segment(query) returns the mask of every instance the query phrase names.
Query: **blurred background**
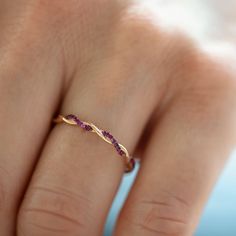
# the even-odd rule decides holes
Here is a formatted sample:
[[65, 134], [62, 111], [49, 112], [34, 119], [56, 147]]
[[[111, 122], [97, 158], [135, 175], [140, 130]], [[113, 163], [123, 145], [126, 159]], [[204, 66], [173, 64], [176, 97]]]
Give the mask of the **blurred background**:
[[[205, 209], [198, 229], [195, 236], [236, 236], [236, 150], [232, 155], [214, 190], [210, 199]], [[119, 212], [133, 182], [138, 171], [138, 165], [134, 172], [130, 174], [124, 176], [120, 189], [118, 193], [111, 209], [108, 217], [104, 236], [111, 236], [117, 216]]]
[[[137, 10], [142, 14], [150, 14], [154, 24], [162, 25], [168, 30], [179, 29], [186, 32], [197, 42], [199, 46], [211, 53], [213, 53], [217, 56], [226, 56], [236, 60], [236, 0], [149, 0], [145, 1], [141, 0], [135, 0], [141, 3]], [[236, 152], [234, 152], [231, 157], [214, 190], [205, 209], [198, 229], [195, 235], [198, 236], [236, 236]], [[138, 166], [133, 173], [124, 177], [120, 188], [109, 214], [105, 230], [105, 236], [110, 236], [120, 209], [125, 199], [137, 173]], [[232, 63], [233, 59], [231, 62], [234, 70], [236, 63]]]

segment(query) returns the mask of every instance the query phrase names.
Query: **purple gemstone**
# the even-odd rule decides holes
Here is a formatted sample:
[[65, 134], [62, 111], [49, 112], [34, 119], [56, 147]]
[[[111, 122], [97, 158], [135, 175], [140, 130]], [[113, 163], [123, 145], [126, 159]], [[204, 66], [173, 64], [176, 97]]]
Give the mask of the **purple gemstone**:
[[118, 152], [120, 156], [121, 154], [121, 156], [125, 154], [123, 150], [120, 149]]
[[77, 118], [75, 115], [71, 114], [69, 115], [68, 116], [67, 114], [66, 119], [73, 120], [75, 120], [76, 122]]
[[78, 120], [80, 119], [75, 116], [76, 115], [71, 114], [69, 115], [67, 115], [66, 118], [70, 120], [74, 120], [80, 127], [82, 123], [82, 121]]
[[115, 144], [118, 142], [115, 140], [116, 139], [112, 137], [111, 140], [112, 144], [116, 145]]
[[86, 125], [85, 124], [81, 122], [80, 127], [84, 129], [86, 128]]
[[77, 125], [81, 127], [81, 126], [83, 123], [79, 120], [76, 121]]
[[89, 125], [85, 125], [85, 130], [87, 131], [91, 131], [92, 129], [93, 128]]
[[102, 131], [102, 132], [104, 136], [105, 137], [109, 138], [112, 142], [113, 137], [110, 133], [106, 131]]
[[114, 144], [114, 146], [118, 152], [120, 149], [120, 147], [118, 143]]

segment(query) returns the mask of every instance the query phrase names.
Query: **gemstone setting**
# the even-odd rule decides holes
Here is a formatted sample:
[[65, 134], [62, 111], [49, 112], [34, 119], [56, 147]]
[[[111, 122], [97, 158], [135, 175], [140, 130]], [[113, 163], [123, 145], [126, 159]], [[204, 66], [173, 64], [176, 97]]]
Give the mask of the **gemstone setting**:
[[115, 149], [119, 155], [125, 158], [126, 167], [125, 172], [127, 173], [132, 171], [135, 167], [135, 159], [130, 157], [128, 152], [124, 146], [120, 144], [110, 132], [103, 130], [99, 129], [98, 127], [91, 123], [88, 123], [79, 119], [78, 117], [72, 114], [70, 114], [66, 116], [59, 115], [54, 121], [56, 123], [60, 123], [64, 122], [67, 124], [72, 125], [76, 125], [83, 129], [85, 131], [93, 132], [97, 134], [99, 136], [105, 141], [112, 145]]

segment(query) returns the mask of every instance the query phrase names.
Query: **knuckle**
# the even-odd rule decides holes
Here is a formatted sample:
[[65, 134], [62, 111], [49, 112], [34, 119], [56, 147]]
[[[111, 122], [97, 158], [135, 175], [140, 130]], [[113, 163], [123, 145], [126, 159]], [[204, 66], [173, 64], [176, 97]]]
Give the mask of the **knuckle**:
[[165, 193], [165, 197], [159, 198], [154, 200], [146, 199], [136, 203], [136, 209], [132, 211], [132, 213], [129, 212], [129, 216], [127, 220], [131, 223], [132, 227], [134, 227], [137, 232], [149, 233], [157, 235], [174, 236], [183, 236], [188, 234], [191, 226], [190, 209], [189, 204], [185, 200], [174, 195], [168, 194]]
[[[110, 107], [114, 105], [114, 102], [123, 102], [123, 96], [119, 95], [122, 93], [126, 98], [127, 90], [130, 86], [135, 93], [128, 93], [133, 98], [139, 94], [145, 89], [148, 91], [157, 87], [164, 88], [164, 81], [156, 81], [157, 68], [161, 70], [163, 68], [157, 65], [160, 63], [158, 55], [162, 47], [159, 42], [161, 41], [162, 33], [160, 33], [158, 28], [154, 28], [150, 20], [134, 15], [131, 16], [131, 13], [122, 13], [120, 17], [114, 32], [114, 36], [110, 42], [109, 52], [105, 54], [101, 64], [101, 71], [95, 82], [97, 90], [96, 95], [100, 103]], [[112, 68], [113, 76], [108, 76], [102, 73], [111, 73], [107, 68]], [[152, 99], [155, 100], [157, 95], [153, 92]], [[147, 80], [143, 80], [142, 74], [146, 76]], [[107, 62], [103, 64], [103, 60]], [[165, 45], [162, 49], [165, 50]]]
[[[57, 31], [58, 18], [49, 16], [46, 10], [39, 7], [36, 3], [37, 1], [30, 2], [28, 1], [23, 8], [19, 7], [19, 12], [12, 17], [10, 24], [6, 24], [3, 28], [1, 38], [1, 46], [0, 51], [3, 57], [7, 59], [5, 64], [5, 68], [3, 76], [4, 77], [10, 78], [16, 81], [18, 77], [13, 73], [18, 73], [19, 70], [26, 74], [30, 74], [32, 69], [27, 65], [37, 65], [38, 70], [42, 64], [45, 67], [43, 59], [50, 57], [52, 65], [54, 65], [60, 61], [62, 56], [59, 51]], [[56, 61], [54, 57], [60, 55], [60, 60]], [[8, 75], [9, 72], [12, 72], [11, 76]], [[23, 79], [28, 76], [22, 76]]]
[[[115, 45], [123, 46], [123, 50], [119, 51], [128, 53], [132, 55], [135, 60], [136, 66], [138, 62], [143, 63], [144, 61], [149, 65], [148, 70], [154, 71], [158, 69], [159, 74], [161, 69], [164, 68], [170, 70], [172, 74], [173, 71], [189, 62], [188, 61], [190, 56], [194, 55], [194, 46], [192, 41], [182, 32], [177, 30], [169, 31], [161, 24], [158, 13], [149, 7], [134, 5], [131, 4], [123, 13], [119, 22], [117, 37], [118, 43]], [[170, 77], [169, 73], [166, 77]]]
[[[182, 67], [182, 77], [177, 81], [178, 85], [176, 90], [174, 106], [180, 113], [184, 113], [186, 118], [190, 116], [191, 124], [198, 124], [210, 128], [219, 126], [219, 122], [232, 124], [231, 113], [235, 117], [236, 93], [236, 84], [235, 75], [228, 73], [223, 65], [215, 61], [207, 55], [204, 55], [200, 53], [195, 53], [194, 55], [188, 56], [188, 66]], [[218, 120], [214, 118], [218, 116]]]
[[142, 69], [147, 73], [152, 74], [156, 72], [157, 68], [159, 72], [162, 67], [159, 65], [164, 65], [163, 61], [167, 60], [167, 59], [171, 54], [170, 52], [173, 48], [169, 51], [170, 45], [170, 41], [173, 42], [175, 37], [174, 35], [167, 34], [163, 29], [153, 22], [156, 20], [155, 16], [151, 16], [147, 14], [139, 14], [138, 10], [134, 9], [133, 11], [132, 6], [126, 10], [121, 17], [117, 28], [116, 39], [114, 45], [116, 46], [114, 55], [122, 56], [123, 60], [125, 59], [130, 64], [135, 63], [136, 66], [140, 65], [146, 66]]
[[[133, 14], [127, 13], [129, 14], [124, 14], [120, 22], [119, 32], [121, 43], [122, 45], [127, 46], [127, 49], [133, 50], [136, 49], [143, 49], [139, 47], [144, 46], [143, 50], [148, 44], [146, 43], [151, 42], [146, 40], [148, 38], [154, 42], [154, 39], [157, 39], [157, 36], [160, 37], [160, 32], [158, 28], [154, 28], [153, 24], [152, 24], [151, 20], [144, 17], [140, 17], [139, 15]], [[142, 44], [147, 44], [145, 45]]]
[[21, 209], [18, 218], [18, 230], [20, 234], [25, 235], [23, 234], [31, 235], [35, 232], [39, 233], [39, 235], [47, 233], [47, 235], [62, 234], [73, 235], [77, 233], [82, 233], [85, 229], [85, 225], [91, 222], [91, 218], [88, 212], [90, 212], [91, 204], [90, 200], [85, 197], [60, 188], [55, 189], [43, 187], [36, 187], [31, 190], [31, 192], [25, 199], [26, 202]]

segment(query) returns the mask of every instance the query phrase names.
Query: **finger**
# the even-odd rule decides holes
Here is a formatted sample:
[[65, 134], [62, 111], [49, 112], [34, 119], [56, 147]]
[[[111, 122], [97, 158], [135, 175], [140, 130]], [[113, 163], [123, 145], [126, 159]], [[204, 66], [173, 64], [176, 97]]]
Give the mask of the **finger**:
[[[18, 217], [18, 235], [25, 235], [77, 235], [98, 235], [102, 230], [105, 219], [123, 172], [123, 162], [114, 151], [112, 146], [108, 146], [91, 133], [84, 133], [74, 127], [62, 125], [53, 130], [43, 152], [35, 174], [27, 192]], [[90, 60], [88, 64], [75, 73], [74, 79], [61, 109], [61, 114], [75, 113], [80, 119], [94, 123], [103, 129], [110, 131], [120, 143], [124, 145], [131, 154], [134, 149], [142, 131], [155, 107], [157, 102], [161, 98], [166, 87], [165, 73], [161, 62], [156, 60], [156, 53], [164, 55], [165, 48], [169, 48], [169, 41], [165, 45], [166, 39], [161, 40], [159, 33], [156, 34], [146, 21], [131, 19], [117, 24], [117, 31], [113, 40], [109, 33], [105, 39], [104, 33], [102, 39], [95, 42], [102, 44], [96, 46], [95, 57], [100, 60]], [[104, 50], [100, 50], [104, 45], [104, 41], [106, 46]], [[134, 47], [133, 42], [136, 42]]]
[[[187, 92], [182, 96], [173, 101], [156, 126], [144, 155], [143, 162], [134, 186], [120, 215], [115, 234], [120, 236], [131, 235], [141, 236], [168, 235], [177, 235], [181, 236], [193, 235], [197, 223], [201, 212], [209, 193], [221, 170], [223, 165], [233, 148], [233, 138], [235, 141], [235, 113], [231, 111], [235, 103], [235, 98], [233, 86], [224, 77], [218, 81], [219, 75], [214, 74], [215, 80], [210, 82], [204, 79], [204, 87], [191, 89], [191, 93]], [[208, 72], [207, 76], [211, 76]]]
[[[0, 50], [1, 57], [0, 64], [0, 234], [5, 236], [12, 235], [15, 230], [15, 222], [17, 210], [23, 192], [27, 183], [27, 179], [31, 173], [33, 167], [50, 126], [51, 115], [55, 112], [62, 82], [61, 69], [56, 56], [57, 52], [53, 48], [49, 49], [49, 43], [39, 39], [38, 28], [32, 26], [24, 28], [19, 34], [20, 26], [13, 19], [11, 29], [1, 31]], [[45, 45], [43, 49], [41, 45]], [[50, 51], [50, 56], [47, 55]]]
[[[69, 235], [100, 235], [109, 209], [119, 184], [124, 171], [124, 161], [115, 151], [113, 147], [107, 144], [101, 139], [93, 133], [85, 132], [77, 127], [72, 127], [65, 125], [58, 125], [53, 130], [40, 159], [40, 161], [25, 197], [19, 216], [18, 232], [19, 236], [34, 235]], [[102, 129], [110, 131], [114, 137], [132, 153], [133, 150], [144, 125], [150, 115], [154, 103], [145, 104], [141, 112], [137, 107], [136, 102], [140, 97], [143, 87], [136, 91], [132, 96], [126, 94], [125, 89], [127, 78], [130, 72], [120, 70], [121, 66], [117, 62], [123, 63], [124, 61], [116, 58], [97, 67], [102, 69], [96, 72], [95, 79], [88, 80], [88, 75], [81, 76], [86, 80], [74, 80], [74, 81], [64, 102], [61, 112], [63, 114], [68, 114], [73, 113], [78, 114], [80, 119], [94, 123]], [[111, 79], [105, 83], [103, 79], [107, 77]], [[124, 106], [123, 98], [127, 101]], [[95, 70], [92, 67], [90, 71]]]

